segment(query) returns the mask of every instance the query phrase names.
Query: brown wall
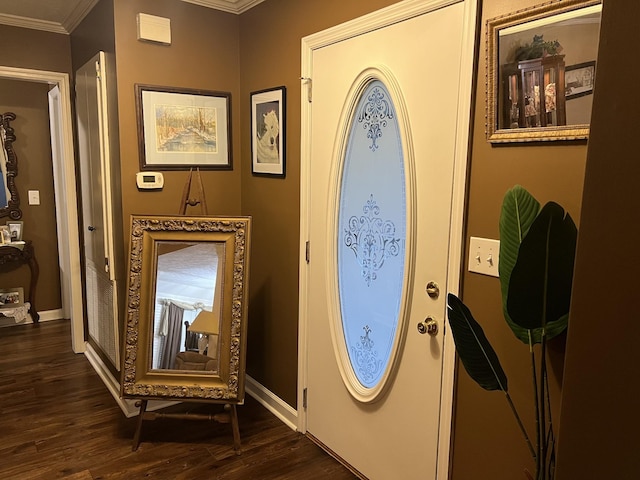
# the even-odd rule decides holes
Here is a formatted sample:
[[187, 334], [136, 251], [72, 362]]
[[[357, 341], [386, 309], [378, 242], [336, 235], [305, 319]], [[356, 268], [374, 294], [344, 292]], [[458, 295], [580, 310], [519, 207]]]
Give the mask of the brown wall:
[[[589, 146], [571, 312], [571, 327], [568, 333], [566, 364], [560, 426], [557, 473], [558, 480], [589, 479], [609, 479], [632, 480], [640, 477], [638, 429], [640, 422], [638, 407], [640, 388], [637, 371], [637, 346], [640, 335], [637, 300], [640, 287], [640, 257], [637, 246], [639, 234], [637, 184], [640, 177], [640, 167], [636, 145], [638, 130], [635, 114], [640, 108], [640, 98], [627, 94], [626, 79], [640, 76], [640, 66], [635, 62], [629, 62], [625, 52], [636, 39], [640, 6], [636, 0], [619, 0], [604, 2], [596, 91], [594, 95], [594, 110]], [[629, 69], [628, 76], [620, 77], [618, 67], [624, 60]]]
[[[179, 212], [183, 188], [189, 171], [164, 171], [165, 182], [163, 191], [138, 191], [134, 175], [140, 170], [134, 88], [135, 83], [174, 87], [180, 87], [231, 92], [231, 124], [234, 167], [232, 171], [203, 171], [201, 175], [205, 190], [209, 214], [234, 215], [241, 214], [240, 175], [242, 167], [239, 156], [240, 149], [240, 122], [239, 65], [238, 16], [174, 0], [137, 0], [115, 3], [115, 27], [120, 146], [122, 202], [125, 243], [128, 247], [130, 214], [175, 214]], [[171, 19], [172, 45], [166, 46], [137, 40], [136, 13], [145, 13]], [[189, 208], [186, 213], [198, 214], [199, 210]]]
[[114, 53], [115, 49], [115, 41], [113, 0], [100, 0], [82, 21], [74, 30], [71, 35], [71, 49], [74, 73], [101, 50], [110, 53]]
[[[16, 182], [23, 212], [24, 238], [33, 242], [40, 269], [36, 306], [38, 311], [61, 309], [61, 298], [58, 259], [53, 177], [48, 110], [48, 85], [44, 84], [10, 80], [1, 80], [0, 85], [0, 111], [14, 111], [17, 117], [13, 124], [17, 138], [14, 145], [18, 158], [19, 173]], [[3, 39], [3, 47], [0, 51], [0, 65], [29, 69], [71, 73], [69, 36], [0, 25], [0, 35]], [[26, 295], [28, 289], [29, 271], [26, 266], [8, 273], [0, 273], [0, 287], [24, 286]], [[28, 190], [40, 190], [41, 206], [28, 205]], [[3, 224], [5, 219], [0, 219]]]
[[[470, 235], [499, 239], [498, 224], [503, 196], [507, 190], [516, 184], [521, 184], [543, 204], [551, 200], [558, 202], [570, 213], [575, 222], [579, 222], [586, 153], [586, 143], [527, 145], [515, 144], [493, 147], [487, 141], [485, 135], [485, 24], [487, 19], [539, 4], [539, 0], [484, 0], [483, 5], [482, 24], [474, 118], [471, 165], [469, 178], [466, 235], [467, 246]], [[485, 391], [475, 384], [460, 365], [457, 378], [452, 468], [452, 479], [457, 480], [476, 478], [512, 479], [523, 478], [524, 467], [534, 472], [534, 464], [502, 393]], [[528, 347], [517, 340], [507, 325], [502, 314], [499, 279], [465, 271], [463, 277], [463, 301], [468, 305], [494, 347], [508, 376], [510, 393], [530, 434], [534, 433], [533, 397], [529, 367]], [[563, 367], [564, 335], [553, 340], [549, 346], [551, 359], [550, 378], [554, 419], [559, 419], [560, 388]]]

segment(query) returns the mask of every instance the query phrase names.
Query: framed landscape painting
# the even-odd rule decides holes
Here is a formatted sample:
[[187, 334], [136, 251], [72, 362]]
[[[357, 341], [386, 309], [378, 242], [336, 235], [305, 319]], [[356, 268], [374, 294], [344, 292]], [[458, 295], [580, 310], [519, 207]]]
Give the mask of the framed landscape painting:
[[228, 170], [232, 169], [230, 108], [231, 93], [181, 88], [173, 88], [135, 84], [140, 164], [141, 170], [187, 170], [191, 168]]

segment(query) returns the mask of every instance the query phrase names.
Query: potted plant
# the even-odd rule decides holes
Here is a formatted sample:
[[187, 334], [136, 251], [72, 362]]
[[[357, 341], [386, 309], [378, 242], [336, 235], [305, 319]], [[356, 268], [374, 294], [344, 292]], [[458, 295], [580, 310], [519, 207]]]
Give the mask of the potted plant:
[[570, 215], [557, 203], [549, 202], [541, 208], [539, 202], [521, 186], [517, 185], [505, 194], [500, 217], [500, 252], [499, 273], [504, 318], [515, 336], [529, 347], [534, 398], [536, 431], [534, 443], [528, 434], [509, 394], [507, 377], [495, 352], [480, 326], [464, 303], [453, 294], [448, 294], [448, 316], [456, 349], [466, 371], [484, 389], [502, 391], [523, 435], [535, 463], [536, 469], [535, 480], [552, 480], [555, 464], [555, 438], [551, 416], [546, 357], [547, 342], [567, 329], [577, 235], [577, 229]]

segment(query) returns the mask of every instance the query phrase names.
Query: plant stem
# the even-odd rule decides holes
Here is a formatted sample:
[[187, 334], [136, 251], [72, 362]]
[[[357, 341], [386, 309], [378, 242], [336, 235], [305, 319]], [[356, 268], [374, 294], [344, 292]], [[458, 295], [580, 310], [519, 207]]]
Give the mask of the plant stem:
[[517, 411], [508, 392], [504, 391], [507, 401], [514, 415], [518, 425], [524, 437], [529, 449], [532, 456], [535, 461], [536, 459], [536, 454], [528, 435]]
[[529, 338], [529, 343], [531, 362], [532, 377], [534, 397], [536, 430], [536, 453], [535, 457], [536, 461], [536, 480], [539, 480], [539, 476], [542, 469], [541, 460], [541, 437], [541, 432], [540, 417], [540, 412], [538, 392], [538, 387], [536, 365], [535, 354], [533, 346], [532, 331], [528, 330]]
[[543, 326], [541, 338], [541, 372], [540, 399], [541, 405], [540, 420], [544, 442], [542, 442], [541, 458], [543, 473], [542, 480], [546, 478], [547, 447], [546, 430], [546, 415], [545, 402], [546, 396], [545, 394], [547, 381], [546, 362], [546, 332]]

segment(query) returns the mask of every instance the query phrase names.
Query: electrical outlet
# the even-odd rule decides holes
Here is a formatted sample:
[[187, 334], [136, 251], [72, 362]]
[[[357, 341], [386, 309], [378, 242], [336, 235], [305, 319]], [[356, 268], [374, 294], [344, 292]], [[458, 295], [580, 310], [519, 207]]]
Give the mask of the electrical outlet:
[[468, 270], [472, 272], [498, 277], [499, 273], [498, 267], [499, 261], [500, 241], [498, 240], [475, 237], [471, 237], [470, 240]]

